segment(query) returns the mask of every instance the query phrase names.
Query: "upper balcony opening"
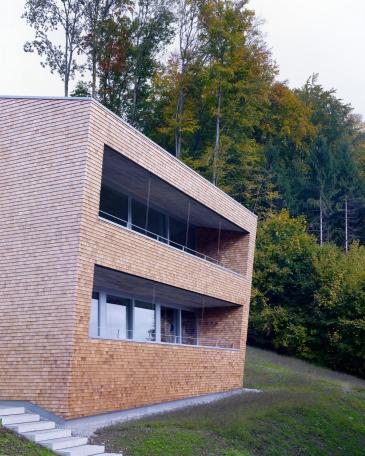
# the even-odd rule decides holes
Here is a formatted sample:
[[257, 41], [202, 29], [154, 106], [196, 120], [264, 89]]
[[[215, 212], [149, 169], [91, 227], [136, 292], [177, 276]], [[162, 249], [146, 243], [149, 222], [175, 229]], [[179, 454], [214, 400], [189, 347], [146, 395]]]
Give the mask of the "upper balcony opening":
[[248, 241], [248, 233], [244, 230], [207, 207], [172, 186], [147, 170], [109, 148], [105, 147], [104, 155], [99, 214], [101, 218], [122, 226], [154, 239], [169, 246], [241, 274], [246, 272]]

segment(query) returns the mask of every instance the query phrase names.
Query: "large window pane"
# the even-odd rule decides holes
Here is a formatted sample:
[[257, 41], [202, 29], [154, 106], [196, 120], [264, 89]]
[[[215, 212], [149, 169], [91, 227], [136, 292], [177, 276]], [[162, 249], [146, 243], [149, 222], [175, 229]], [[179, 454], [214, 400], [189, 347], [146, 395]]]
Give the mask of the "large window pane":
[[97, 337], [100, 335], [99, 330], [99, 293], [93, 291], [92, 296], [91, 314], [90, 323], [90, 336], [93, 337]]
[[141, 233], [145, 234], [146, 223], [147, 207], [146, 205], [138, 201], [132, 200], [132, 229]]
[[[158, 211], [151, 208], [150, 208], [148, 212], [148, 230], [151, 232], [156, 234], [161, 237], [166, 238], [167, 235], [166, 230], [166, 216]], [[159, 238], [159, 240], [163, 241], [164, 240]]]
[[125, 226], [127, 225], [128, 217], [128, 198], [127, 196], [112, 189], [106, 186], [102, 186], [100, 198], [100, 214], [102, 217], [119, 224]]
[[182, 222], [171, 217], [170, 218], [169, 222], [170, 240], [170, 244], [175, 247], [180, 248], [185, 245], [186, 241], [186, 231], [187, 227], [186, 223]]
[[169, 220], [170, 244], [177, 248], [182, 248], [182, 246], [186, 246], [186, 240], [187, 242], [187, 248], [194, 250], [195, 248], [195, 227], [190, 224], [188, 231], [188, 239], [186, 239], [187, 233], [187, 223], [170, 217]]
[[139, 301], [135, 301], [134, 310], [134, 316], [133, 337], [134, 339], [144, 341], [155, 341], [155, 306], [150, 303]]
[[107, 298], [105, 313], [105, 328], [103, 328], [104, 336], [112, 338], [118, 338], [125, 339], [130, 337], [130, 327], [131, 329], [130, 321], [131, 301], [128, 299], [108, 295]]
[[161, 307], [161, 342], [174, 343], [179, 343], [178, 318], [178, 310], [162, 306]]
[[194, 312], [182, 310], [181, 313], [181, 340], [183, 344], [196, 345], [197, 343], [197, 328], [196, 315]]

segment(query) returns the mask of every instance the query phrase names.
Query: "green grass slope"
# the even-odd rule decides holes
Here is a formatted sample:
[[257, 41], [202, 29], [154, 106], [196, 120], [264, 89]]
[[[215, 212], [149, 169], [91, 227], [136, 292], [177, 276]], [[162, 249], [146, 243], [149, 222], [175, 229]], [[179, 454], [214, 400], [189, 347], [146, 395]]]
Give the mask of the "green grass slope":
[[261, 350], [249, 347], [247, 356], [245, 386], [262, 389], [263, 393], [237, 396], [207, 405], [194, 407], [127, 424], [114, 426], [100, 430], [94, 439], [95, 443], [106, 444], [109, 451], [123, 451], [124, 456], [305, 456], [365, 456], [365, 381]]
[[54, 453], [25, 439], [10, 431], [0, 425], [0, 456], [54, 456]]

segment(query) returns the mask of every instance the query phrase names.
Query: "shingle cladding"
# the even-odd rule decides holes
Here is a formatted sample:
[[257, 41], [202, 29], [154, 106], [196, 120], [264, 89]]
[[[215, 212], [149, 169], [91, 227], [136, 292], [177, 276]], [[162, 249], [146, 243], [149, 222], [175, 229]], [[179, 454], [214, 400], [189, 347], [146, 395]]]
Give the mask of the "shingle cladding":
[[[0, 373], [0, 397], [4, 399], [24, 399], [31, 400], [66, 418], [93, 414], [226, 390], [241, 386], [242, 380], [257, 217], [93, 100], [63, 99], [0, 99], [0, 124], [1, 182], [0, 209], [5, 216], [1, 221], [0, 240], [0, 267], [5, 297], [0, 304], [0, 364], [5, 367]], [[245, 257], [247, 274], [241, 276], [128, 230], [103, 221], [98, 216], [103, 154], [106, 144], [250, 233]], [[225, 350], [123, 341], [97, 340], [88, 338], [94, 267], [97, 264], [241, 305], [234, 320], [222, 312], [217, 325], [228, 332], [233, 325], [241, 328], [241, 350]]]

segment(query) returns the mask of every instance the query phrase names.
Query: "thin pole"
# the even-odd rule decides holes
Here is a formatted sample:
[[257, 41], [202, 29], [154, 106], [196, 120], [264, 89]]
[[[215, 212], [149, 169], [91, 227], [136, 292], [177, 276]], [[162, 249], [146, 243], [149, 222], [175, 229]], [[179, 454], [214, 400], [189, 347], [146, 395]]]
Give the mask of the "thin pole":
[[188, 202], [188, 206], [187, 223], [186, 236], [185, 247], [187, 247], [188, 243], [189, 224], [190, 222], [190, 210], [191, 208], [190, 201]]
[[322, 247], [323, 243], [323, 218], [322, 201], [322, 193], [320, 193], [320, 244]]
[[218, 262], [219, 260], [220, 248], [221, 232], [221, 220], [219, 223], [218, 240], [217, 257]]
[[146, 219], [145, 230], [147, 231], [148, 226], [148, 222], [149, 208], [150, 200], [151, 182], [151, 175], [149, 175], [148, 184], [147, 204], [146, 215]]
[[345, 251], [348, 252], [348, 203], [347, 196], [346, 194], [345, 201]]

